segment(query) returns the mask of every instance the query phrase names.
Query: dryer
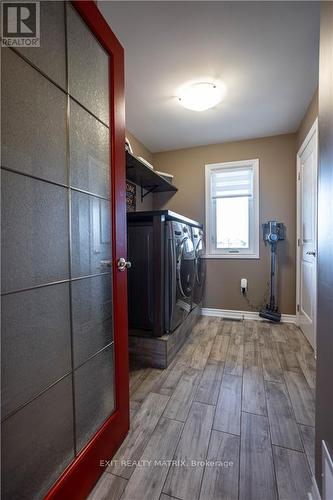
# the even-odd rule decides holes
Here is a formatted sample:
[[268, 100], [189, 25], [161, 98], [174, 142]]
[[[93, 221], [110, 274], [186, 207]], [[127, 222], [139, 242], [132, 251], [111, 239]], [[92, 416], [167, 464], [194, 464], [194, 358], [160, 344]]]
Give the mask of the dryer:
[[165, 268], [166, 272], [165, 287], [165, 331], [169, 333], [175, 330], [178, 325], [182, 323], [191, 310], [192, 306], [194, 282], [195, 282], [195, 254], [191, 229], [189, 225], [176, 221], [166, 221], [166, 245]]
[[195, 277], [193, 293], [192, 309], [202, 304], [204, 289], [206, 277], [206, 260], [204, 259], [205, 251], [205, 243], [204, 234], [203, 230], [199, 227], [192, 227], [192, 238], [194, 247], [195, 259]]

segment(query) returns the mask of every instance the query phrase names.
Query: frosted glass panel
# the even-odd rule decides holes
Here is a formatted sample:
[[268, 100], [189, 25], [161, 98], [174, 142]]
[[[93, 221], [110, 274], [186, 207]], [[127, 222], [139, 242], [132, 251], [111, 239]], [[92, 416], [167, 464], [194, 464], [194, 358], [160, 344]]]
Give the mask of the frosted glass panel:
[[105, 272], [109, 270], [108, 264], [111, 260], [111, 236], [110, 219], [111, 213], [110, 202], [96, 197], [73, 191], [72, 194], [72, 269], [73, 277], [86, 276]]
[[113, 392], [114, 373], [113, 346], [110, 346], [88, 361], [74, 372], [75, 400], [76, 422], [76, 435], [78, 451], [85, 445], [103, 423], [112, 413], [114, 409], [114, 390]]
[[87, 358], [94, 354], [112, 341], [112, 285], [111, 274], [72, 281], [72, 288], [73, 335], [74, 363], [75, 367], [87, 360]]
[[72, 382], [72, 376], [69, 375], [11, 417], [4, 421], [2, 425], [2, 478], [3, 484], [2, 499], [41, 499], [74, 457]]
[[[2, 111], [1, 115], [2, 131], [2, 165], [9, 168], [51, 181], [67, 185], [66, 150], [66, 95], [16, 54], [12, 50], [2, 49]], [[40, 49], [25, 49], [33, 52]]]
[[31, 399], [62, 377], [71, 370], [70, 335], [69, 283], [64, 283], [8, 295], [2, 298], [2, 350], [1, 354], [2, 368], [2, 418], [6, 415]]
[[42, 71], [50, 78], [64, 89], [66, 89], [66, 74], [65, 35], [65, 9], [64, 2], [60, 1], [49, 1], [40, 1], [40, 28], [42, 36], [41, 44], [38, 49], [24, 48], [16, 49], [22, 54]]
[[70, 94], [102, 121], [108, 125], [109, 121], [109, 58], [107, 54], [75, 10], [68, 2], [67, 5], [68, 47], [69, 90]]
[[8, 292], [69, 278], [68, 234], [68, 204], [67, 189], [7, 171], [2, 171], [2, 292]]
[[109, 129], [71, 99], [70, 126], [70, 160], [71, 186], [108, 198], [110, 197], [109, 154]]

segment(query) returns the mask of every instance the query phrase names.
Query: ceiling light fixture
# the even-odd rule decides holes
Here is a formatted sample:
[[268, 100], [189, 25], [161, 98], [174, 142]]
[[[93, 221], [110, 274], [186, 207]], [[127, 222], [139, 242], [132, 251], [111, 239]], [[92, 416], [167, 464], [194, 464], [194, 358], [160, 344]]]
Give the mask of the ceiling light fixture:
[[220, 83], [220, 84], [208, 82], [197, 82], [199, 83], [194, 83], [184, 86], [179, 93], [178, 98], [181, 105], [186, 108], [195, 111], [204, 111], [217, 105], [225, 96], [225, 86]]

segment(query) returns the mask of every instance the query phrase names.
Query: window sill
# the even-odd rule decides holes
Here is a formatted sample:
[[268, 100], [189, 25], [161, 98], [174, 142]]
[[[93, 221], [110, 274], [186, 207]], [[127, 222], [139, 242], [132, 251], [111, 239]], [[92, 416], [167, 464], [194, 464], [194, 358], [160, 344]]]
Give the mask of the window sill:
[[205, 254], [202, 258], [209, 259], [241, 259], [245, 260], [252, 259], [257, 259], [257, 261], [260, 257], [259, 254]]

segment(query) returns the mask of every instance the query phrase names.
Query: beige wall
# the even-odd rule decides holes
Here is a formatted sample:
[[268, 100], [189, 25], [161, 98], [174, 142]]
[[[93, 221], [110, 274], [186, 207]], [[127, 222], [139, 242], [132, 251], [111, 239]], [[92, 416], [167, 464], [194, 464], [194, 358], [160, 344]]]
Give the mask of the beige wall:
[[318, 115], [318, 89], [314, 95], [301, 122], [298, 130], [297, 137], [297, 151], [301, 146]]
[[[129, 139], [134, 155], [144, 157], [149, 163], [153, 164], [153, 156], [151, 152], [132, 134], [127, 130], [126, 133], [126, 137]], [[137, 211], [150, 210], [153, 208], [153, 198], [152, 194], [148, 194], [141, 203], [141, 188], [137, 185], [137, 194], [136, 209]]]
[[[204, 177], [205, 164], [248, 159], [259, 158], [260, 164], [260, 223], [273, 218], [286, 223], [286, 240], [279, 247], [280, 272], [279, 277], [280, 289], [279, 300], [281, 312], [287, 314], [295, 314], [295, 278], [296, 190], [295, 167], [296, 145], [296, 133], [252, 140], [212, 145], [154, 154], [154, 166], [160, 170], [174, 174], [174, 181], [179, 191], [173, 196], [155, 195], [154, 208], [169, 208], [205, 224], [204, 194], [205, 190]], [[262, 303], [269, 278], [269, 250], [261, 241], [260, 248], [260, 260], [230, 259], [207, 259], [207, 279], [205, 307], [240, 310], [248, 310], [252, 309], [240, 292], [240, 279], [244, 277], [248, 278], [248, 297], [255, 309]]]

